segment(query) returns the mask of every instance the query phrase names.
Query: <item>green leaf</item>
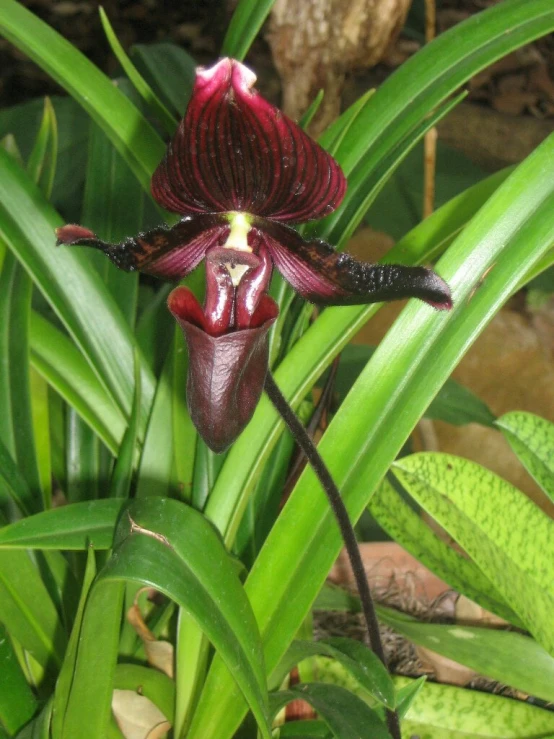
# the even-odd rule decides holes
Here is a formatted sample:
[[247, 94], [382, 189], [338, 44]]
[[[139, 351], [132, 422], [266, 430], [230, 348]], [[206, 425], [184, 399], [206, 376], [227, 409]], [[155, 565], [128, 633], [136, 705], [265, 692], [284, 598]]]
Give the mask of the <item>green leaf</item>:
[[457, 591], [464, 594], [484, 607], [518, 626], [522, 626], [521, 620], [507, 604], [497, 589], [474, 562], [450, 546], [440, 537], [433, 530], [394, 487], [386, 477], [378, 487], [369, 504], [368, 508], [379, 524], [391, 537], [423, 564]]
[[111, 549], [116, 524], [124, 504], [124, 500], [102, 499], [76, 503], [56, 508], [26, 517], [0, 529], [0, 549], [39, 549], [86, 550], [90, 543], [98, 550]]
[[[407, 736], [417, 735], [421, 739], [526, 739], [542, 737], [548, 739], [554, 732], [554, 714], [521, 701], [490, 694], [427, 682], [416, 698], [402, 724], [402, 732]], [[408, 678], [396, 677], [395, 686], [402, 687], [414, 682]]]
[[159, 99], [145, 80], [140, 74], [125, 52], [116, 35], [103, 8], [100, 5], [99, 12], [103, 28], [111, 48], [116, 57], [135, 88], [150, 108], [152, 112], [163, 125], [167, 133], [172, 134], [178, 123]]
[[[86, 172], [86, 180], [81, 222], [104, 239], [116, 243], [142, 230], [144, 225], [144, 205], [145, 197], [139, 185], [125, 161], [99, 127], [91, 121]], [[125, 317], [130, 326], [134, 326], [137, 306], [138, 284], [138, 273], [129, 274], [119, 269], [102, 254], [91, 250], [84, 250], [88, 262], [93, 264]]]
[[220, 56], [227, 56], [242, 61], [272, 8], [275, 0], [239, 0], [229, 25], [222, 47]]
[[554, 424], [536, 415], [521, 411], [515, 411], [502, 415], [496, 422], [512, 448], [529, 473], [542, 488], [547, 495], [554, 501]]
[[140, 378], [140, 366], [138, 356], [136, 356], [135, 369], [135, 397], [131, 416], [128, 427], [123, 438], [111, 477], [109, 494], [111, 498], [125, 499], [130, 497], [134, 465], [137, 450], [138, 432], [138, 425], [140, 410], [141, 395]]
[[60, 739], [64, 736], [65, 732], [64, 726], [66, 713], [71, 693], [77, 657], [79, 640], [81, 633], [84, 611], [89, 592], [96, 573], [96, 562], [93, 548], [89, 546], [87, 553], [87, 558], [79, 602], [67, 648], [64, 656], [64, 660], [58, 677], [54, 696], [52, 730], [53, 736]]
[[[425, 417], [447, 422], [456, 425], [462, 425], [473, 422], [492, 427], [495, 417], [487, 405], [468, 389], [449, 377], [425, 412]], [[355, 344], [347, 346], [341, 354], [335, 385], [335, 390], [342, 401], [367, 363], [375, 350], [375, 347]]]
[[473, 669], [480, 674], [551, 703], [554, 697], [554, 659], [532, 639], [516, 632], [469, 626], [420, 623], [415, 619], [391, 609], [380, 607], [378, 616], [380, 620], [415, 643]]
[[425, 413], [426, 417], [447, 422], [456, 425], [462, 425], [470, 423], [479, 423], [485, 426], [493, 426], [495, 416], [485, 403], [466, 387], [449, 378], [445, 383], [437, 395], [430, 404]]
[[376, 655], [362, 643], [351, 639], [337, 637], [316, 641], [294, 641], [289, 648], [270, 678], [270, 686], [278, 687], [292, 668], [304, 660], [314, 655], [321, 655], [338, 661], [344, 668], [358, 683], [363, 688], [379, 702], [392, 709], [395, 703], [394, 688], [388, 672]]
[[150, 177], [164, 153], [164, 145], [159, 137], [133, 104], [113, 85], [111, 81], [80, 52], [65, 39], [15, 0], [4, 0], [0, 6], [0, 32], [18, 48], [32, 59], [73, 96], [106, 133], [114, 145], [126, 160], [145, 191], [149, 190]]
[[124, 580], [143, 583], [164, 593], [195, 618], [220, 655], [233, 671], [233, 675], [256, 718], [264, 737], [269, 737], [262, 651], [253, 614], [230, 558], [212, 527], [198, 512], [175, 500], [153, 497], [134, 502], [121, 521], [116, 539], [119, 543], [99, 578], [100, 582]]
[[[32, 290], [32, 284], [25, 272], [10, 253], [5, 257], [2, 271], [0, 275], [0, 350], [2, 357], [0, 368], [0, 397], [3, 411], [0, 415], [0, 438], [27, 483], [31, 495], [27, 497], [26, 504], [30, 509], [38, 510], [41, 506], [40, 479], [36, 457], [31, 405], [28, 354], [28, 328]], [[1, 148], [0, 155], [8, 156]]]
[[321, 146], [327, 150], [334, 157], [337, 150], [347, 134], [353, 122], [362, 110], [369, 99], [375, 92], [375, 89], [371, 89], [362, 95], [353, 103], [333, 122], [328, 127], [320, 136], [318, 140]]
[[[18, 467], [2, 441], [0, 439], [0, 478], [3, 484], [4, 490], [16, 505], [21, 513], [25, 515], [29, 515], [32, 509], [33, 503], [33, 498], [26, 481], [21, 474]], [[4, 529], [0, 529], [0, 534]]]
[[397, 712], [400, 719], [404, 718], [416, 698], [423, 689], [426, 683], [426, 675], [412, 681], [408, 684], [402, 687], [397, 687], [396, 696], [397, 694]]
[[[420, 142], [407, 156], [384, 186], [375, 200], [367, 220], [368, 224], [375, 230], [384, 232], [398, 240], [420, 223], [424, 197], [424, 162], [425, 158], [423, 142]], [[483, 180], [486, 174], [484, 170], [471, 161], [465, 154], [442, 143], [439, 138], [436, 148], [435, 179], [435, 198], [434, 207], [438, 208], [456, 196]]]
[[301, 118], [299, 122], [300, 127], [306, 130], [309, 126], [317, 112], [323, 100], [324, 96], [324, 90], [320, 89], [308, 108], [304, 113]]
[[554, 631], [552, 623], [552, 613], [554, 609], [554, 522], [548, 517], [524, 494], [496, 475], [475, 463], [451, 455], [436, 453], [419, 453], [396, 461], [392, 468], [395, 475], [410, 494], [457, 541], [516, 612], [540, 644], [554, 656]]
[[337, 685], [322, 683], [306, 683], [295, 686], [291, 689], [271, 695], [273, 709], [275, 713], [287, 704], [293, 700], [301, 699], [306, 701], [315, 709], [338, 739], [391, 739], [384, 724], [375, 711], [370, 708], [365, 702], [349, 691]]
[[[78, 219], [80, 212], [80, 204], [85, 167], [88, 130], [88, 117], [72, 98], [53, 96], [51, 102], [54, 109], [58, 133], [58, 150], [56, 160], [56, 170], [52, 187], [51, 202], [57, 208], [61, 208], [68, 219]], [[15, 157], [21, 167], [25, 168], [24, 161], [32, 154], [37, 133], [44, 115], [44, 99], [36, 99], [29, 102], [3, 109], [0, 113], [0, 136], [7, 132], [17, 133], [17, 143], [22, 155], [19, 159]], [[40, 181], [45, 192], [45, 181]]]
[[[166, 101], [169, 106], [181, 116], [183, 115], [192, 92], [194, 82], [197, 63], [185, 50], [175, 44], [162, 42], [148, 45], [138, 44], [134, 45], [131, 50], [131, 55], [136, 61], [137, 65], [143, 72], [145, 78], [149, 80], [153, 89], [158, 91], [161, 98]], [[169, 133], [173, 133], [178, 122], [175, 122]]]
[[5, 627], [0, 623], [0, 725], [6, 728], [10, 735], [14, 734], [31, 719], [37, 708], [37, 701], [27, 682], [19, 664]]
[[155, 396], [147, 428], [139, 467], [136, 497], [143, 497], [155, 495], [169, 497], [172, 491], [172, 473], [174, 457], [174, 452], [172, 414], [171, 376], [173, 368], [172, 347], [167, 356], [161, 376], [157, 384]]
[[100, 495], [100, 451], [98, 439], [91, 430], [72, 409], [68, 409], [66, 416], [66, 433], [65, 437], [66, 443], [66, 497], [69, 504], [97, 499]]
[[66, 637], [61, 624], [59, 615], [44, 584], [38, 569], [32, 561], [27, 552], [13, 551], [0, 551], [0, 620], [12, 637], [21, 644], [43, 668], [61, 664], [66, 642]]
[[23, 730], [18, 733], [16, 739], [51, 739], [50, 728], [53, 706], [53, 702], [50, 698], [40, 713], [37, 717], [23, 728]]
[[[74, 662], [74, 668], [70, 674], [68, 668], [68, 693], [66, 697], [62, 732], [58, 739], [73, 739], [84, 735], [84, 728], [87, 737], [107, 737], [111, 714], [111, 703], [122, 613], [123, 595], [123, 584], [119, 582], [100, 582], [96, 580], [89, 592], [80, 628], [73, 631], [71, 649], [68, 649], [68, 659]], [[78, 639], [74, 640], [74, 633], [78, 633]]]
[[30, 338], [31, 360], [34, 367], [60, 396], [72, 407], [97, 435], [112, 453], [116, 454], [125, 429], [125, 417], [98, 379], [80, 352], [67, 337], [52, 324], [37, 313], [33, 311], [31, 315]]
[[353, 613], [357, 613], [361, 612], [361, 602], [358, 596], [336, 585], [326, 582], [321, 589], [316, 598], [312, 606], [314, 610], [333, 611], [348, 611]]
[[[0, 235], [4, 238], [55, 311], [103, 384], [115, 401], [126, 414], [130, 413], [134, 387], [134, 340], [124, 319], [100, 278], [90, 267], [87, 257], [77, 249], [54, 247], [54, 229], [61, 224], [59, 218], [40, 194], [34, 185], [0, 148]], [[142, 420], [144, 424], [153, 392], [153, 381], [149, 371], [143, 366], [142, 382], [143, 392], [143, 411]]]
[[418, 254], [425, 248], [427, 253], [426, 260], [431, 261], [435, 260], [467, 225], [488, 199], [511, 174], [515, 168], [509, 167], [491, 175], [450, 200], [432, 213], [431, 215], [410, 231], [396, 244], [397, 258], [405, 262], [407, 255]]
[[52, 477], [50, 423], [48, 384], [32, 366], [29, 373], [30, 384], [32, 419], [35, 442], [36, 456], [42, 495], [42, 508], [49, 509], [52, 505]]
[[44, 100], [44, 111], [42, 121], [31, 153], [27, 165], [27, 170], [30, 176], [39, 186], [47, 198], [51, 197], [54, 179], [57, 166], [58, 142], [58, 132], [55, 112], [50, 100], [47, 96]]

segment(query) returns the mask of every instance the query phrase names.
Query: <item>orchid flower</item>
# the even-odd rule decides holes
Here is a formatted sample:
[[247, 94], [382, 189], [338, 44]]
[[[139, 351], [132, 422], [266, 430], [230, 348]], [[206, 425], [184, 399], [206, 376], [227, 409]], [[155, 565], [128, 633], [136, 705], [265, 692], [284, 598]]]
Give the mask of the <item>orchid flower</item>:
[[83, 226], [67, 225], [57, 230], [58, 243], [99, 248], [122, 270], [139, 270], [167, 280], [180, 280], [206, 259], [206, 298], [202, 307], [189, 289], [180, 285], [169, 294], [168, 307], [184, 331], [189, 351], [187, 401], [192, 420], [209, 447], [220, 452], [235, 440], [251, 418], [262, 391], [268, 366], [268, 331], [278, 315], [278, 307], [267, 293], [274, 266], [303, 298], [320, 305], [352, 305], [416, 297], [439, 309], [451, 308], [450, 289], [438, 275], [422, 267], [368, 264], [338, 252], [321, 240], [305, 241], [291, 225], [326, 216], [340, 206], [348, 183], [337, 162], [293, 122], [254, 90], [256, 76], [240, 62], [225, 58], [210, 68], [199, 68], [188, 109], [151, 180], [152, 195], [160, 205], [182, 217], [175, 226], [162, 225], [116, 244], [105, 243]]

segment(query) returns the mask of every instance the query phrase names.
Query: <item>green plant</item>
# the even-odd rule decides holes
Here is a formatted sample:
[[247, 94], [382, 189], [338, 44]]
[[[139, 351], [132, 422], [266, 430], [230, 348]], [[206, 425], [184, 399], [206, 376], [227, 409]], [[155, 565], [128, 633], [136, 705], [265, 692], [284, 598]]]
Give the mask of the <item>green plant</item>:
[[[263, 396], [249, 425], [225, 456], [216, 456], [198, 439], [185, 405], [186, 352], [165, 308], [166, 290], [155, 290], [84, 250], [54, 249], [53, 230], [64, 223], [48, 198], [65, 214], [115, 242], [163, 219], [148, 196], [150, 177], [164, 154], [164, 145], [126, 81], [116, 86], [64, 40], [14, 0], [0, 2], [0, 31], [54, 77], [90, 116], [83, 205], [74, 198], [83, 174], [60, 154], [58, 172], [70, 172], [70, 194], [56, 178], [57, 127], [71, 104], [66, 100], [46, 105], [41, 127], [25, 151], [17, 125], [8, 139], [0, 150], [1, 330], [2, 340], [0, 446], [3, 528], [0, 534], [0, 621], [10, 640], [2, 640], [5, 688], [0, 688], [0, 718], [7, 736], [100, 737], [120, 735], [109, 713], [113, 690], [139, 687], [171, 722], [175, 737], [232, 737], [250, 709], [264, 737], [277, 709], [299, 694], [311, 700], [324, 722], [309, 727], [314, 736], [386, 736], [381, 707], [396, 707], [401, 714], [433, 691], [395, 685], [367, 650], [337, 643], [318, 647], [326, 656], [339, 661], [373, 697], [371, 706], [343, 689], [313, 685], [267, 696], [290, 666], [313, 653], [313, 645], [290, 647], [309, 611], [342, 544], [335, 522], [313, 472], [304, 470], [281, 514], [263, 515], [276, 509], [293, 445], [271, 403]], [[318, 446], [355, 521], [368, 504], [411, 431], [468, 347], [508, 297], [553, 262], [554, 233], [554, 140], [548, 139], [519, 167], [473, 186], [403, 237], [386, 259], [412, 265], [441, 257], [437, 268], [453, 289], [454, 307], [447, 315], [410, 303], [364, 368]], [[357, 102], [320, 139], [339, 162], [350, 183], [344, 202], [332, 216], [302, 229], [304, 237], [320, 237], [342, 248], [392, 173], [425, 132], [461, 98], [450, 97], [472, 74], [513, 49], [554, 28], [551, 0], [508, 0], [438, 38], [399, 70], [373, 95]], [[311, 323], [284, 283], [276, 278], [270, 291], [281, 312], [270, 337], [270, 356], [276, 382], [293, 408], [298, 409], [319, 377], [378, 306], [328, 308]], [[475, 599], [487, 597], [501, 615], [512, 614], [548, 651], [553, 642], [542, 599], [520, 606], [475, 557], [466, 576]], [[175, 681], [146, 664], [144, 643], [123, 616], [137, 599], [153, 636], [166, 635], [175, 645]], [[242, 59], [270, 5], [241, 0], [225, 42], [225, 54]], [[166, 130], [179, 110], [169, 109], [174, 88], [168, 75], [153, 76], [154, 92], [126, 59], [124, 71]], [[169, 597], [162, 602], [146, 601], [140, 589], [146, 584]], [[68, 505], [52, 507], [52, 478], [65, 494]], [[202, 288], [202, 275], [195, 272], [184, 281], [197, 294]], [[183, 79], [191, 80], [191, 59], [179, 56]], [[242, 585], [242, 569], [232, 552], [253, 563]], [[444, 571], [451, 568], [450, 555], [442, 549], [436, 557]], [[535, 707], [536, 725], [547, 726], [551, 715]], [[240, 731], [255, 737], [257, 729], [246, 721]], [[280, 736], [292, 736], [297, 727], [283, 727]]]

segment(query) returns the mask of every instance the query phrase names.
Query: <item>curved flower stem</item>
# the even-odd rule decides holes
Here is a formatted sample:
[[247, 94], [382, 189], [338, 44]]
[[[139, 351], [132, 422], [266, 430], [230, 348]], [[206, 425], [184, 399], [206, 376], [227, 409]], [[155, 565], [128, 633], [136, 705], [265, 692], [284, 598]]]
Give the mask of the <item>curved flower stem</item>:
[[[356, 582], [367, 627], [370, 646], [373, 651], [386, 667], [386, 663], [374, 606], [354, 530], [339, 491], [319, 452], [302, 424], [282, 394], [269, 371], [265, 381], [265, 391], [273, 404], [287, 425], [296, 442], [302, 450], [324, 489], [339, 526]], [[398, 715], [395, 711], [386, 711], [387, 727], [393, 739], [401, 739]]]

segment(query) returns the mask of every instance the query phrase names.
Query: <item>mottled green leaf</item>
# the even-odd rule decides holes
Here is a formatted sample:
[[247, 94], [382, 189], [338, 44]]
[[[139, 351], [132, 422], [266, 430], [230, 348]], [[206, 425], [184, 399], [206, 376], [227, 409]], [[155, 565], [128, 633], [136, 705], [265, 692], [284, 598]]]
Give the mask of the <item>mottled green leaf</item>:
[[[554, 733], [554, 713], [536, 707], [521, 701], [481, 692], [427, 682], [415, 700], [402, 723], [403, 734], [409, 737], [414, 735], [422, 739], [549, 739]], [[409, 678], [396, 677], [395, 682], [396, 687], [403, 687], [412, 682]]]
[[490, 580], [471, 559], [451, 547], [440, 537], [433, 530], [395, 488], [388, 479], [384, 478], [370, 501], [368, 508], [379, 524], [389, 535], [423, 564], [457, 591], [464, 594], [484, 607], [518, 626], [522, 625], [521, 620], [508, 605]]
[[554, 501], [554, 424], [543, 418], [531, 413], [520, 411], [513, 411], [502, 416], [496, 421], [513, 450], [527, 470], [550, 498]]
[[554, 656], [554, 625], [552, 617], [554, 610], [554, 522], [526, 496], [503, 479], [473, 462], [450, 455], [437, 453], [421, 453], [399, 459], [393, 465], [392, 470], [403, 486], [417, 501], [464, 549], [518, 615], [540, 644]]

